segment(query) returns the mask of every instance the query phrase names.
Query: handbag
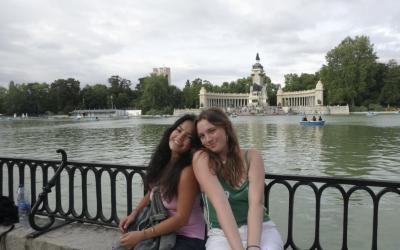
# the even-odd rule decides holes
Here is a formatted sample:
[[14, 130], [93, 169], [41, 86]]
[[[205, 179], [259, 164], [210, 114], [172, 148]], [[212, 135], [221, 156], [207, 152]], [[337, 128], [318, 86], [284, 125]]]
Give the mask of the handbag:
[[[153, 188], [153, 194], [152, 201], [145, 207], [141, 211], [137, 216], [134, 222], [129, 225], [126, 232], [134, 231], [138, 231], [153, 227], [158, 224], [162, 221], [168, 218], [168, 213], [167, 209], [163, 205], [160, 192], [158, 187]], [[140, 242], [132, 249], [136, 250], [171, 250], [175, 246], [176, 238], [176, 234], [177, 233], [173, 232], [168, 234], [160, 236], [147, 239]], [[112, 249], [122, 250], [126, 248], [121, 246]]]
[[[6, 230], [2, 232], [0, 232], [0, 244], [3, 240], [3, 236], [8, 235], [6, 234], [13, 230], [15, 226], [14, 223], [15, 223], [19, 222], [18, 209], [13, 200], [12, 200], [8, 197], [4, 196], [0, 196], [0, 225], [4, 226], [8, 226], [10, 227]], [[2, 248], [0, 245], [0, 249], [5, 249], [5, 247]], [[5, 245], [5, 241], [4, 239], [4, 243]]]
[[18, 211], [18, 209], [14, 202], [8, 197], [4, 196], [0, 196], [0, 225], [8, 226], [13, 224], [19, 222]]

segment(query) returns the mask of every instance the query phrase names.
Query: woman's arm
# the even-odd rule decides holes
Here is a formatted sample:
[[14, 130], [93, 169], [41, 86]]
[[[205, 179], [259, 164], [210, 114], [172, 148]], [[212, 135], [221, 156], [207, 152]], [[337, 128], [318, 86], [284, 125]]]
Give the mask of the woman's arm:
[[262, 226], [264, 214], [264, 197], [265, 173], [264, 166], [262, 158], [260, 154], [257, 150], [251, 149], [248, 151], [249, 167], [248, 175], [249, 181], [249, 207], [247, 219], [248, 227], [247, 244], [260, 246]]
[[199, 193], [199, 187], [193, 172], [193, 168], [190, 166], [184, 168], [181, 173], [178, 188], [177, 203], [176, 214], [163, 221], [150, 229], [146, 229], [141, 231], [135, 231], [124, 234], [121, 238], [121, 243], [126, 247], [131, 248], [141, 241], [145, 239], [151, 238], [170, 233], [176, 231], [183, 226], [187, 224], [190, 217], [194, 201], [196, 197]]
[[202, 190], [207, 196], [210, 200], [215, 209], [219, 223], [221, 226], [224, 233], [228, 240], [230, 247], [234, 250], [243, 250], [243, 246], [242, 243], [234, 216], [228, 200], [222, 187], [216, 175], [212, 173], [209, 168], [209, 158], [206, 152], [201, 151], [197, 151], [193, 158], [193, 167], [195, 175], [199, 183]]
[[130, 225], [135, 219], [138, 214], [143, 208], [149, 204], [150, 200], [150, 191], [148, 191], [144, 197], [142, 199], [136, 208], [126, 217], [121, 220], [119, 224], [119, 228], [121, 233], [125, 233], [127, 229], [128, 225]]

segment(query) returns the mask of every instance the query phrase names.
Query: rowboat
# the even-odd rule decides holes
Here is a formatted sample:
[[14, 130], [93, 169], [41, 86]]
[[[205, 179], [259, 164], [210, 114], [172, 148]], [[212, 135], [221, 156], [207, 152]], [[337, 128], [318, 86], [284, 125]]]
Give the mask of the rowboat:
[[305, 126], [324, 126], [325, 122], [326, 121], [322, 120], [320, 121], [300, 121], [300, 125]]
[[375, 116], [378, 114], [376, 112], [370, 111], [366, 113], [366, 116], [371, 117]]

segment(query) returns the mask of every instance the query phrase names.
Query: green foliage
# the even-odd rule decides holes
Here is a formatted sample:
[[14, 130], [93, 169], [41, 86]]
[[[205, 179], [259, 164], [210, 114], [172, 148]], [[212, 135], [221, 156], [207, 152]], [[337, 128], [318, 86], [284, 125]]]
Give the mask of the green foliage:
[[107, 88], [105, 85], [97, 84], [93, 86], [88, 85], [83, 88], [81, 92], [82, 100], [82, 107], [85, 109], [104, 109], [108, 108], [108, 104], [107, 102], [109, 93]]
[[374, 111], [384, 111], [385, 109], [382, 105], [378, 104], [369, 104], [368, 109]]
[[178, 98], [179, 101], [181, 95], [176, 87], [172, 87], [168, 85], [168, 80], [162, 76], [153, 75], [146, 77], [143, 81], [143, 94], [141, 95], [139, 103], [143, 113], [145, 114], [152, 109], [157, 110], [163, 110], [167, 107], [172, 107], [175, 101], [174, 98]]
[[350, 110], [348, 111], [353, 112], [364, 112], [368, 111], [368, 108], [364, 106], [350, 106], [349, 108]]
[[319, 74], [318, 72], [314, 74], [312, 74], [302, 73], [299, 77], [296, 73], [292, 73], [284, 75], [285, 81], [285, 87], [282, 89], [285, 91], [298, 91], [305, 90], [314, 89], [319, 79]]
[[131, 81], [120, 77], [120, 76], [116, 75], [109, 77], [108, 81], [111, 86], [109, 89], [110, 99], [110, 107], [112, 108], [123, 109], [129, 108], [131, 101], [132, 100], [134, 95], [132, 90], [130, 89], [131, 83]]
[[6, 112], [5, 100], [7, 96], [7, 89], [3, 87], [0, 86], [0, 114], [5, 114]]
[[[183, 106], [186, 108], [199, 108], [199, 94], [201, 87], [205, 85], [204, 83], [203, 85], [203, 80], [199, 78], [197, 78], [191, 82], [190, 83], [188, 79], [182, 92], [183, 96], [182, 95], [183, 101]], [[211, 87], [212, 89], [212, 86], [210, 83]]]
[[344, 104], [349, 103], [351, 106], [360, 105], [365, 97], [371, 89], [374, 89], [376, 84], [375, 77], [377, 70], [377, 65], [376, 61], [377, 57], [370, 42], [368, 37], [364, 36], [356, 36], [354, 39], [347, 37], [336, 47], [327, 53], [326, 57], [327, 65], [323, 65], [320, 73], [322, 81], [327, 92], [328, 103], [333, 104]]
[[279, 88], [279, 85], [275, 84], [274, 84], [271, 82], [267, 82], [267, 91], [268, 101], [271, 106], [275, 106], [277, 102], [277, 92]]
[[53, 105], [51, 111], [55, 113], [67, 114], [80, 106], [80, 82], [72, 78], [67, 79], [59, 79], [53, 82], [50, 86], [50, 91], [49, 93], [51, 102]]
[[384, 74], [383, 79], [383, 81], [384, 85], [380, 94], [379, 99], [382, 104], [400, 106], [400, 67], [395, 60], [390, 60], [387, 65], [387, 69]]
[[51, 104], [49, 100], [49, 86], [45, 83], [39, 84], [41, 83], [16, 84], [10, 81], [8, 93], [3, 91], [3, 102], [2, 100], [3, 107], [2, 109], [5, 114], [11, 115], [15, 113], [18, 114], [26, 113], [31, 114], [39, 114], [43, 113], [51, 107]]

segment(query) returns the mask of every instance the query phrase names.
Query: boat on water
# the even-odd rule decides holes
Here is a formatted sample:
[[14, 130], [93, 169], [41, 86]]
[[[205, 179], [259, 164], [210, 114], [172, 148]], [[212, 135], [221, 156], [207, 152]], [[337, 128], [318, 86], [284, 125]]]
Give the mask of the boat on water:
[[320, 115], [318, 119], [314, 116], [309, 120], [305, 114], [300, 122], [300, 125], [305, 126], [324, 126], [325, 123], [325, 119], [324, 121]]
[[370, 111], [366, 113], [366, 116], [370, 117], [378, 115], [376, 114], [378, 113], [371, 111]]
[[300, 125], [305, 126], [324, 126], [325, 122], [325, 120], [320, 120], [322, 121], [300, 121]]

